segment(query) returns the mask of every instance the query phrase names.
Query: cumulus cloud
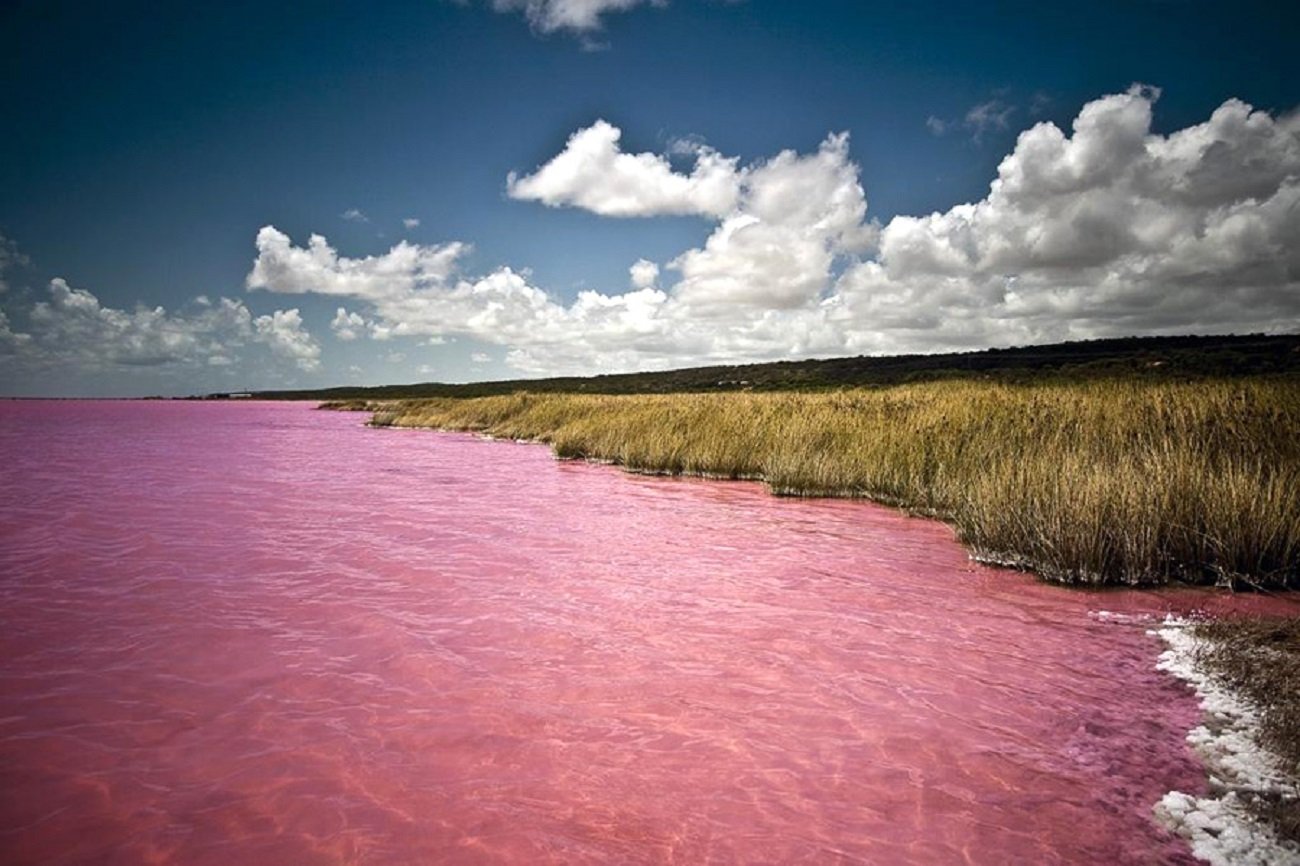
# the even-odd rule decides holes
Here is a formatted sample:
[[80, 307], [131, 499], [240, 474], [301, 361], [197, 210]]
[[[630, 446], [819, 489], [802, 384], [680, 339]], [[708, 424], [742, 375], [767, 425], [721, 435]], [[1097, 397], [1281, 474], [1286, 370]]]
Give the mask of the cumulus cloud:
[[784, 310], [815, 304], [825, 289], [836, 257], [866, 252], [874, 240], [874, 227], [865, 223], [867, 200], [858, 179], [858, 167], [848, 159], [848, 135], [829, 135], [815, 154], [801, 155], [789, 150], [746, 170], [740, 202], [709, 237], [703, 248], [688, 250], [670, 264], [683, 275], [675, 290], [674, 297], [700, 315], [733, 315], [739, 309]]
[[618, 146], [621, 131], [602, 120], [572, 135], [563, 151], [530, 177], [509, 176], [508, 187], [513, 198], [540, 200], [551, 206], [574, 205], [605, 216], [647, 216], [694, 213], [722, 220], [703, 248], [686, 251], [669, 265], [683, 273], [675, 297], [705, 316], [730, 306], [788, 308], [817, 301], [836, 256], [862, 252], [871, 245], [874, 228], [865, 224], [866, 202], [855, 165], [848, 159], [848, 135], [829, 135], [816, 154], [802, 155], [786, 150], [769, 160], [740, 169], [737, 158], [726, 158], [702, 145], [690, 144], [697, 161], [690, 175], [674, 172], [665, 156], [623, 153]]
[[331, 328], [337, 338], [343, 341], [354, 341], [365, 332], [367, 323], [363, 317], [342, 307], [338, 307], [334, 318], [331, 322]]
[[1221, 105], [1207, 121], [1164, 137], [1150, 133], [1155, 88], [1137, 87], [1084, 105], [1069, 135], [1051, 123], [1040, 123], [1021, 133], [1014, 149], [1002, 162], [986, 199], [923, 217], [896, 217], [882, 232], [878, 259], [856, 265], [841, 278], [839, 316], [851, 324], [849, 346], [878, 344], [882, 329], [924, 344], [1019, 342], [1157, 332], [1295, 329], [1300, 322], [1300, 207], [1300, 116], [1276, 118], [1233, 99]]
[[[502, 267], [478, 277], [459, 272], [465, 245], [398, 245], [379, 257], [343, 258], [319, 235], [300, 248], [272, 226], [261, 230], [248, 286], [277, 292], [345, 295], [364, 305], [369, 319], [358, 315], [372, 337], [414, 335], [436, 339], [462, 334], [506, 349], [505, 362], [526, 373], [590, 372], [858, 352], [932, 351], [1128, 334], [1285, 330], [1300, 328], [1300, 115], [1273, 116], [1231, 99], [1201, 123], [1166, 136], [1151, 133], [1155, 88], [1138, 86], [1085, 104], [1068, 132], [1044, 121], [1022, 132], [983, 199], [925, 216], [898, 216], [882, 227], [868, 220], [865, 194], [845, 135], [830, 135], [813, 154], [788, 151], [749, 165], [711, 153], [727, 195], [701, 194], [697, 174], [676, 173], [662, 156], [621, 154], [616, 129], [599, 123], [574, 135], [561, 154], [529, 178], [510, 180], [521, 196], [621, 216], [690, 212], [710, 217], [717, 225], [701, 247], [685, 251], [666, 265], [677, 279], [665, 280], [653, 261], [639, 260], [629, 267], [631, 288], [621, 293], [586, 291], [564, 304], [531, 283], [528, 272]], [[337, 327], [362, 333], [347, 313]]]
[[54, 356], [73, 357], [88, 364], [110, 364], [130, 366], [154, 366], [191, 361], [206, 361], [207, 356], [224, 352], [229, 338], [245, 339], [251, 326], [251, 315], [241, 302], [224, 299], [216, 307], [203, 307], [192, 315], [171, 314], [163, 307], [141, 307], [131, 311], [103, 306], [95, 295], [88, 291], [71, 287], [64, 279], [56, 278], [48, 285], [48, 299], [35, 304], [30, 314], [32, 332], [40, 346]]
[[357, 259], [340, 257], [323, 236], [312, 234], [306, 248], [293, 247], [288, 236], [271, 226], [260, 229], [256, 239], [258, 258], [246, 281], [249, 288], [270, 287], [281, 293], [315, 293], [362, 298], [368, 300], [403, 297], [425, 286], [440, 285], [455, 271], [458, 259], [469, 251], [469, 245], [458, 243], [424, 246], [401, 242], [384, 255]]
[[689, 175], [674, 171], [667, 157], [651, 153], [626, 154], [620, 147], [621, 130], [602, 119], [571, 135], [562, 151], [532, 174], [521, 177], [512, 172], [507, 179], [508, 194], [514, 199], [537, 201], [551, 207], [574, 206], [605, 216], [626, 217], [669, 215], [689, 215], [722, 216], [734, 208], [741, 182], [736, 159], [725, 158], [705, 145], [690, 142], [687, 146], [696, 163]]
[[350, 208], [339, 215], [343, 220], [354, 222], [367, 223], [370, 221], [368, 216], [360, 210], [355, 208]]
[[[406, 327], [367, 319], [359, 314], [350, 311], [340, 306], [331, 322], [331, 329], [339, 341], [350, 342], [365, 336], [378, 341], [386, 341], [393, 337], [412, 333]], [[431, 345], [441, 343], [443, 338], [435, 337], [425, 341]]]
[[[829, 286], [834, 264], [869, 249], [878, 228], [865, 221], [866, 200], [848, 153], [847, 135], [832, 135], [811, 155], [788, 151], [741, 169], [727, 159], [736, 184], [728, 209], [702, 248], [687, 251], [669, 265], [682, 275], [670, 292], [659, 288], [659, 265], [644, 259], [630, 265], [631, 290], [619, 295], [585, 290], [571, 303], [563, 305], [529, 282], [528, 273], [504, 267], [476, 278], [459, 274], [456, 260], [464, 246], [422, 247], [400, 244], [384, 255], [357, 260], [343, 257], [318, 235], [301, 248], [272, 226], [258, 232], [258, 256], [248, 277], [249, 288], [352, 296], [371, 305], [374, 321], [367, 324], [372, 337], [415, 335], [438, 337], [461, 334], [508, 347], [507, 362], [526, 372], [658, 366], [740, 356], [776, 357], [813, 350], [834, 351], [834, 340], [815, 326], [792, 325], [795, 310], [812, 317]], [[345, 313], [337, 327], [360, 333]], [[604, 198], [585, 202], [593, 210], [607, 209]]]
[[609, 13], [626, 11], [641, 5], [663, 6], [667, 0], [491, 0], [492, 8], [499, 12], [522, 11], [532, 27], [543, 34], [564, 30], [581, 34], [599, 30], [602, 25], [602, 16]]
[[655, 285], [659, 277], [660, 269], [656, 263], [645, 259], [638, 259], [629, 269], [630, 285], [637, 290], [651, 288]]
[[276, 310], [272, 314], [259, 316], [253, 322], [256, 337], [267, 344], [276, 354], [294, 361], [301, 370], [313, 371], [319, 368], [320, 347], [305, 329], [298, 308], [286, 310]]
[[408, 230], [416, 228], [420, 226], [421, 222], [420, 218], [408, 217], [402, 219], [403, 226]]
[[15, 333], [7, 317], [0, 313], [0, 343], [23, 362], [45, 366], [60, 365], [95, 370], [107, 367], [221, 366], [231, 364], [242, 346], [261, 343], [277, 354], [295, 360], [303, 370], [317, 369], [320, 349], [304, 328], [297, 310], [280, 311], [255, 319], [242, 301], [222, 298], [215, 302], [195, 303], [187, 310], [171, 312], [162, 307], [140, 307], [130, 311], [103, 305], [93, 293], [70, 286], [63, 278], [50, 281], [47, 298], [34, 304], [28, 314], [27, 333]]

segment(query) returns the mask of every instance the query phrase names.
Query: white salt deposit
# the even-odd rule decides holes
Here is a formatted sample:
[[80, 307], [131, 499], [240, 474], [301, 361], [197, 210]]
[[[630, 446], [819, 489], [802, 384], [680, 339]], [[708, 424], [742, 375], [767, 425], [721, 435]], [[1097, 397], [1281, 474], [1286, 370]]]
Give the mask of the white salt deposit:
[[1153, 808], [1162, 825], [1188, 840], [1196, 856], [1217, 866], [1280, 866], [1284, 864], [1300, 864], [1300, 846], [1280, 839], [1251, 814], [1242, 796], [1253, 792], [1276, 794], [1300, 804], [1300, 787], [1285, 773], [1281, 759], [1260, 745], [1256, 736], [1259, 725], [1258, 711], [1247, 701], [1210, 677], [1196, 662], [1196, 651], [1202, 641], [1192, 633], [1188, 622], [1169, 617], [1156, 632], [1169, 646], [1161, 655], [1157, 667], [1189, 683], [1197, 692], [1204, 716], [1203, 723], [1188, 733], [1188, 740], [1205, 763], [1211, 792], [1204, 798], [1172, 790]]
[[1153, 619], [1153, 615], [1144, 613], [1134, 614], [1103, 610], [1089, 611], [1089, 616], [1101, 622], [1107, 623], [1136, 624], [1148, 622]]

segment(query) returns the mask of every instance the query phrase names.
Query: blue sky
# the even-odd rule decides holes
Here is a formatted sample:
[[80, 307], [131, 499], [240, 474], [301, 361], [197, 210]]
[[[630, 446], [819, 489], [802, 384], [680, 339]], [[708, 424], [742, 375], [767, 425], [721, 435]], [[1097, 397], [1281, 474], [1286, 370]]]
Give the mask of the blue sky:
[[[907, 4], [565, 0], [424, 3], [220, 4], [160, 11], [151, 4], [11, 3], [0, 14], [0, 110], [8, 120], [0, 148], [0, 394], [178, 394], [220, 389], [493, 378], [817, 355], [939, 350], [1118, 334], [1298, 329], [1295, 187], [1300, 86], [1291, 57], [1300, 29], [1284, 3]], [[718, 165], [713, 199], [692, 192], [691, 173], [711, 158]], [[1027, 141], [1016, 136], [1045, 123], [1062, 132]], [[307, 251], [316, 233], [334, 258]], [[1074, 126], [1085, 115], [1098, 121], [1083, 135]], [[1002, 165], [1004, 195], [989, 193]], [[982, 202], [978, 214], [949, 210]]]

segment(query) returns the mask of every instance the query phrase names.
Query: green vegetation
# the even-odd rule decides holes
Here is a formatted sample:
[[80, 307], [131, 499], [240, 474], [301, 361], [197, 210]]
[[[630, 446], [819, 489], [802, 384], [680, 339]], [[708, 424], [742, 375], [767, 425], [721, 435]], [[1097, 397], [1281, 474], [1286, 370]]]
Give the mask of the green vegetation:
[[[1231, 620], [1206, 621], [1195, 627], [1196, 636], [1206, 639], [1196, 661], [1235, 691], [1247, 697], [1260, 710], [1260, 737], [1263, 745], [1282, 758], [1294, 778], [1300, 778], [1300, 618], [1285, 619]], [[1300, 843], [1300, 805], [1294, 799], [1273, 793], [1244, 795], [1254, 811], [1270, 823], [1281, 837]]]
[[1034, 384], [964, 380], [815, 392], [678, 394], [625, 396], [521, 393], [483, 398], [335, 404], [336, 408], [370, 408], [376, 425], [445, 428], [548, 441], [559, 456], [608, 460], [634, 471], [762, 479], [779, 495], [866, 496], [950, 521], [979, 558], [1033, 569], [1047, 578], [1070, 583], [1154, 584], [1170, 580], [1264, 587], [1300, 587], [1300, 379], [1288, 376], [1172, 382], [1130, 377]]

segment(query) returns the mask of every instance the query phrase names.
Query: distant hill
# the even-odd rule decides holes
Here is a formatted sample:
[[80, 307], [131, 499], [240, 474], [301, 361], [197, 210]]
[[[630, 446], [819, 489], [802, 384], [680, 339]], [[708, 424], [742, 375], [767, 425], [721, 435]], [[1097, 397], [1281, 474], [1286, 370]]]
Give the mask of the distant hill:
[[[658, 372], [536, 379], [521, 379], [461, 384], [428, 383], [366, 387], [346, 386], [312, 390], [261, 391], [246, 395], [263, 399], [396, 399], [443, 396], [470, 397], [514, 392], [659, 393], [734, 390], [789, 390], [881, 385], [936, 379], [967, 377], [994, 378], [1011, 382], [1122, 376], [1187, 378], [1300, 373], [1300, 336], [1281, 335], [1138, 337], [1084, 341], [946, 354], [838, 358], [693, 368]], [[222, 398], [231, 394], [211, 394], [208, 398]]]

